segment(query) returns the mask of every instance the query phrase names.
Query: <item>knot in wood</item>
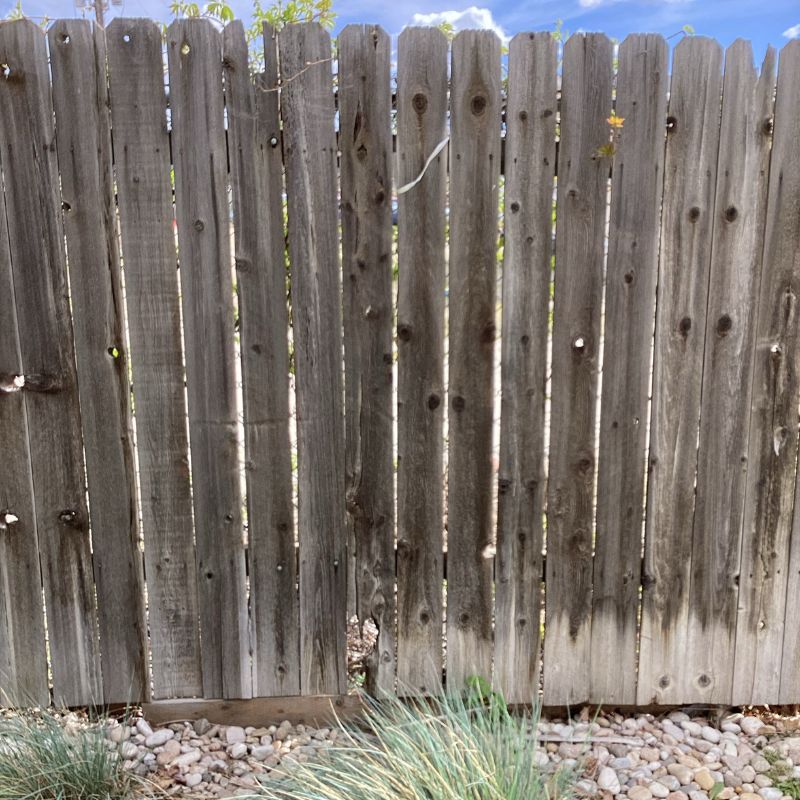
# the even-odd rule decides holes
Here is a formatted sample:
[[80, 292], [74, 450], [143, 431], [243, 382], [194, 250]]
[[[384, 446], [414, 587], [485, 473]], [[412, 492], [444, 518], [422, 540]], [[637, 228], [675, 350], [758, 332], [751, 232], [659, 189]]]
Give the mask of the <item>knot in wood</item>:
[[441, 399], [439, 395], [435, 393], [429, 395], [427, 403], [428, 409], [432, 411], [437, 409], [441, 403]]
[[480, 93], [473, 96], [470, 103], [471, 113], [475, 116], [480, 116], [485, 113], [487, 105], [487, 99], [485, 95]]
[[426, 96], [422, 93], [416, 93], [412, 99], [412, 105], [415, 112], [420, 115], [426, 112], [428, 104], [428, 100]]
[[730, 316], [725, 314], [719, 318], [716, 329], [719, 336], [722, 337], [726, 336], [732, 328], [733, 322]]
[[198, 219], [194, 222], [193, 226], [196, 231], [201, 232], [203, 231], [205, 226], [203, 221], [199, 219]]
[[688, 218], [690, 222], [695, 223], [700, 219], [701, 211], [699, 207], [694, 206], [689, 210], [688, 214]]
[[58, 516], [58, 519], [61, 524], [68, 527], [77, 528], [79, 527], [79, 517], [78, 512], [72, 509], [61, 510]]
[[466, 403], [465, 398], [459, 395], [453, 397], [452, 403], [452, 407], [454, 411], [459, 412], [463, 411], [465, 407]]
[[724, 214], [726, 221], [731, 222], [735, 221], [738, 216], [738, 209], [734, 206], [730, 206], [725, 210]]

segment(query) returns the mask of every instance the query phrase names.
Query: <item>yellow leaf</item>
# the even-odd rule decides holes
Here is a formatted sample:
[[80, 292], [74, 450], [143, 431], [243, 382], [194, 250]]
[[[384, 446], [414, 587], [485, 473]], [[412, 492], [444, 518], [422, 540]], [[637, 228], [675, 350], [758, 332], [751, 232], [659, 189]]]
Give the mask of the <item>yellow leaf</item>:
[[622, 129], [624, 122], [624, 118], [618, 116], [613, 113], [607, 120], [608, 124], [613, 128], [618, 129]]

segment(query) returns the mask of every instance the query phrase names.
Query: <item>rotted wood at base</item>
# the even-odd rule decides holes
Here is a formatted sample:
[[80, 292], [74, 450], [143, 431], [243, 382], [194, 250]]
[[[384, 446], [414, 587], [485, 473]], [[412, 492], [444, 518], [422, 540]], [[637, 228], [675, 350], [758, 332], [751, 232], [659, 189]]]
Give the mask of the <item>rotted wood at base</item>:
[[231, 700], [175, 699], [142, 704], [143, 716], [153, 725], [162, 725], [177, 721], [206, 719], [215, 724], [258, 725], [277, 724], [287, 719], [291, 724], [327, 724], [339, 719], [350, 719], [360, 714], [366, 708], [361, 695], [318, 695], [314, 696], [296, 696]]

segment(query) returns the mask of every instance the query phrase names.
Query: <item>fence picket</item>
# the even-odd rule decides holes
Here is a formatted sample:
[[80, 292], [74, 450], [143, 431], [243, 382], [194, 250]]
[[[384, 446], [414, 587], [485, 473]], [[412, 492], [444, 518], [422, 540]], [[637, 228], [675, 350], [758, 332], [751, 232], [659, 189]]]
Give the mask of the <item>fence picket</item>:
[[552, 246], [553, 181], [555, 166], [556, 85], [557, 45], [549, 32], [516, 35], [510, 43], [505, 168], [505, 212], [501, 378], [502, 392], [498, 502], [495, 612], [494, 681], [510, 703], [528, 703], [538, 691], [542, 581], [543, 577], [544, 453], [545, 400]]
[[[447, 150], [443, 150], [429, 165], [419, 183], [398, 197], [398, 257], [397, 344], [398, 352], [397, 589], [398, 619], [397, 671], [399, 691], [435, 692], [442, 680], [443, 525], [444, 312], [445, 296], [445, 213], [447, 174]], [[420, 175], [428, 159], [446, 135], [447, 95], [447, 40], [440, 30], [429, 28], [407, 28], [399, 35], [397, 90], [397, 186], [406, 186]]]
[[275, 33], [267, 26], [264, 31], [266, 73], [251, 80], [248, 65], [248, 50], [243, 24], [237, 20], [225, 26], [223, 57], [235, 242], [235, 258], [240, 325], [247, 494], [251, 616], [253, 624], [253, 692], [255, 696], [298, 695], [300, 690], [299, 629], [289, 427], [289, 383], [285, 251], [282, 208], [282, 170], [277, 83], [277, 55]]
[[48, 35], [67, 250], [80, 403], [84, 420], [84, 448], [91, 513], [92, 547], [101, 649], [101, 662], [105, 702], [128, 703], [149, 695], [146, 654], [146, 629], [131, 421], [127, 349], [114, 200], [104, 31], [85, 20], [60, 20], [50, 27]]
[[103, 696], [100, 671], [96, 612], [85, 488], [81, 425], [67, 285], [56, 154], [50, 146], [54, 139], [53, 112], [44, 32], [29, 19], [0, 24], [0, 60], [9, 70], [0, 85], [0, 134], [8, 224], [26, 404], [37, 527], [44, 586], [55, 702], [74, 705], [96, 702]]
[[379, 695], [395, 690], [395, 592], [392, 355], [393, 336], [392, 279], [391, 128], [390, 37], [378, 26], [349, 25], [338, 36], [339, 80], [338, 90], [341, 164], [343, 307], [345, 363], [345, 459], [346, 499], [351, 542], [355, 543], [356, 612], [360, 625], [372, 622], [378, 630], [377, 643], [366, 664], [368, 690]]
[[602, 34], [574, 35], [564, 45], [559, 148], [554, 311], [552, 357], [552, 409], [548, 490], [546, 605], [544, 668], [545, 703], [559, 704], [581, 702], [589, 697], [590, 666], [589, 657], [592, 599], [592, 548], [594, 519], [595, 433], [608, 172], [608, 161], [599, 155], [603, 146], [608, 144], [608, 117], [611, 109], [613, 48], [609, 39]]
[[731, 698], [745, 486], [748, 456], [748, 425], [753, 367], [757, 300], [759, 292], [771, 138], [764, 128], [764, 121], [771, 118], [774, 88], [774, 51], [768, 51], [759, 77], [754, 66], [750, 44], [738, 39], [726, 52], [716, 192], [702, 390], [696, 501], [692, 550], [692, 577], [689, 590], [688, 646], [684, 658], [682, 694], [689, 700], [713, 703], [726, 703]]
[[[800, 402], [800, 331], [796, 309], [799, 284], [800, 221], [797, 199], [800, 195], [800, 144], [795, 127], [800, 114], [800, 42], [791, 42], [781, 53], [770, 169], [770, 179], [761, 288], [756, 314], [757, 324], [746, 495], [739, 586], [732, 702], [736, 704], [774, 703], [781, 693], [782, 654], [789, 579], [789, 560], [793, 529], [794, 492], [797, 452], [797, 409]], [[750, 122], [768, 130], [769, 117]], [[789, 674], [797, 674], [798, 660]]]
[[448, 574], [447, 593], [447, 686], [457, 690], [471, 674], [492, 678], [492, 562], [487, 550], [492, 542], [492, 447], [494, 347], [496, 336], [496, 288], [498, 189], [500, 158], [500, 41], [491, 31], [464, 31], [456, 35], [452, 47], [450, 111], [451, 115], [450, 169], [449, 348]]
[[46, 705], [50, 702], [48, 682], [38, 540], [34, 510], [34, 500], [24, 392], [20, 391], [18, 382], [23, 372], [20, 357], [11, 260], [4, 193], [0, 191], [0, 296], [3, 300], [0, 304], [0, 440], [4, 454], [0, 460], [0, 563], [3, 567], [0, 571], [0, 680], [3, 701], [17, 707], [31, 703]]
[[619, 46], [615, 115], [625, 121], [615, 133], [605, 302], [604, 345], [598, 473], [596, 538], [594, 562], [591, 643], [591, 695], [610, 703], [634, 704], [636, 695], [636, 670], [643, 520], [646, 434], [657, 277], [660, 210], [662, 193], [668, 77], [666, 40], [657, 35], [631, 34]]
[[154, 698], [195, 696], [202, 693], [197, 589], [190, 486], [177, 266], [173, 226], [173, 207], [160, 29], [150, 20], [116, 19], [107, 28], [109, 86], [115, 166], [132, 367], [144, 554], [148, 597], [148, 615]]
[[700, 37], [685, 37], [674, 50], [668, 114], [654, 354], [643, 594], [637, 697], [639, 703], [678, 703], [684, 701], [680, 680], [686, 644], [694, 498], [703, 357], [719, 135], [719, 108], [722, 85], [722, 50], [716, 42]]
[[245, 561], [237, 445], [237, 419], [234, 352], [233, 282], [230, 245], [230, 216], [227, 194], [227, 157], [224, 125], [221, 34], [208, 19], [176, 20], [167, 31], [173, 163], [175, 168], [176, 209], [184, 330], [193, 496], [202, 643], [201, 653], [204, 694], [209, 697], [250, 697], [251, 679]]
[[300, 551], [301, 690], [303, 694], [337, 694], [346, 690], [346, 527], [345, 516], [341, 292], [338, 250], [336, 156], [330, 37], [319, 24], [287, 25], [278, 36], [281, 70], [281, 113], [283, 117], [297, 395], [298, 453], [298, 520]]

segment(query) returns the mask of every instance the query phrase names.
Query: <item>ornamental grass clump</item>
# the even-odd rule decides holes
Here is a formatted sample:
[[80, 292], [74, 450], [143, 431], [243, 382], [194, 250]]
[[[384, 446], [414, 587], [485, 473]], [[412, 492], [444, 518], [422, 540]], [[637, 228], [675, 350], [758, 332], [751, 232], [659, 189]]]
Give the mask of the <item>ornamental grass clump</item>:
[[123, 760], [106, 740], [101, 726], [61, 719], [48, 713], [14, 712], [0, 718], [0, 800], [129, 800], [143, 796], [141, 780], [123, 768]]
[[452, 695], [437, 699], [387, 700], [380, 703], [369, 702], [365, 718], [357, 725], [344, 725], [337, 744], [320, 757], [294, 765], [282, 778], [266, 781], [261, 797], [283, 800], [567, 800], [576, 777], [574, 770], [550, 768], [535, 738], [537, 714], [511, 714], [496, 693], [471, 692], [466, 695]]

